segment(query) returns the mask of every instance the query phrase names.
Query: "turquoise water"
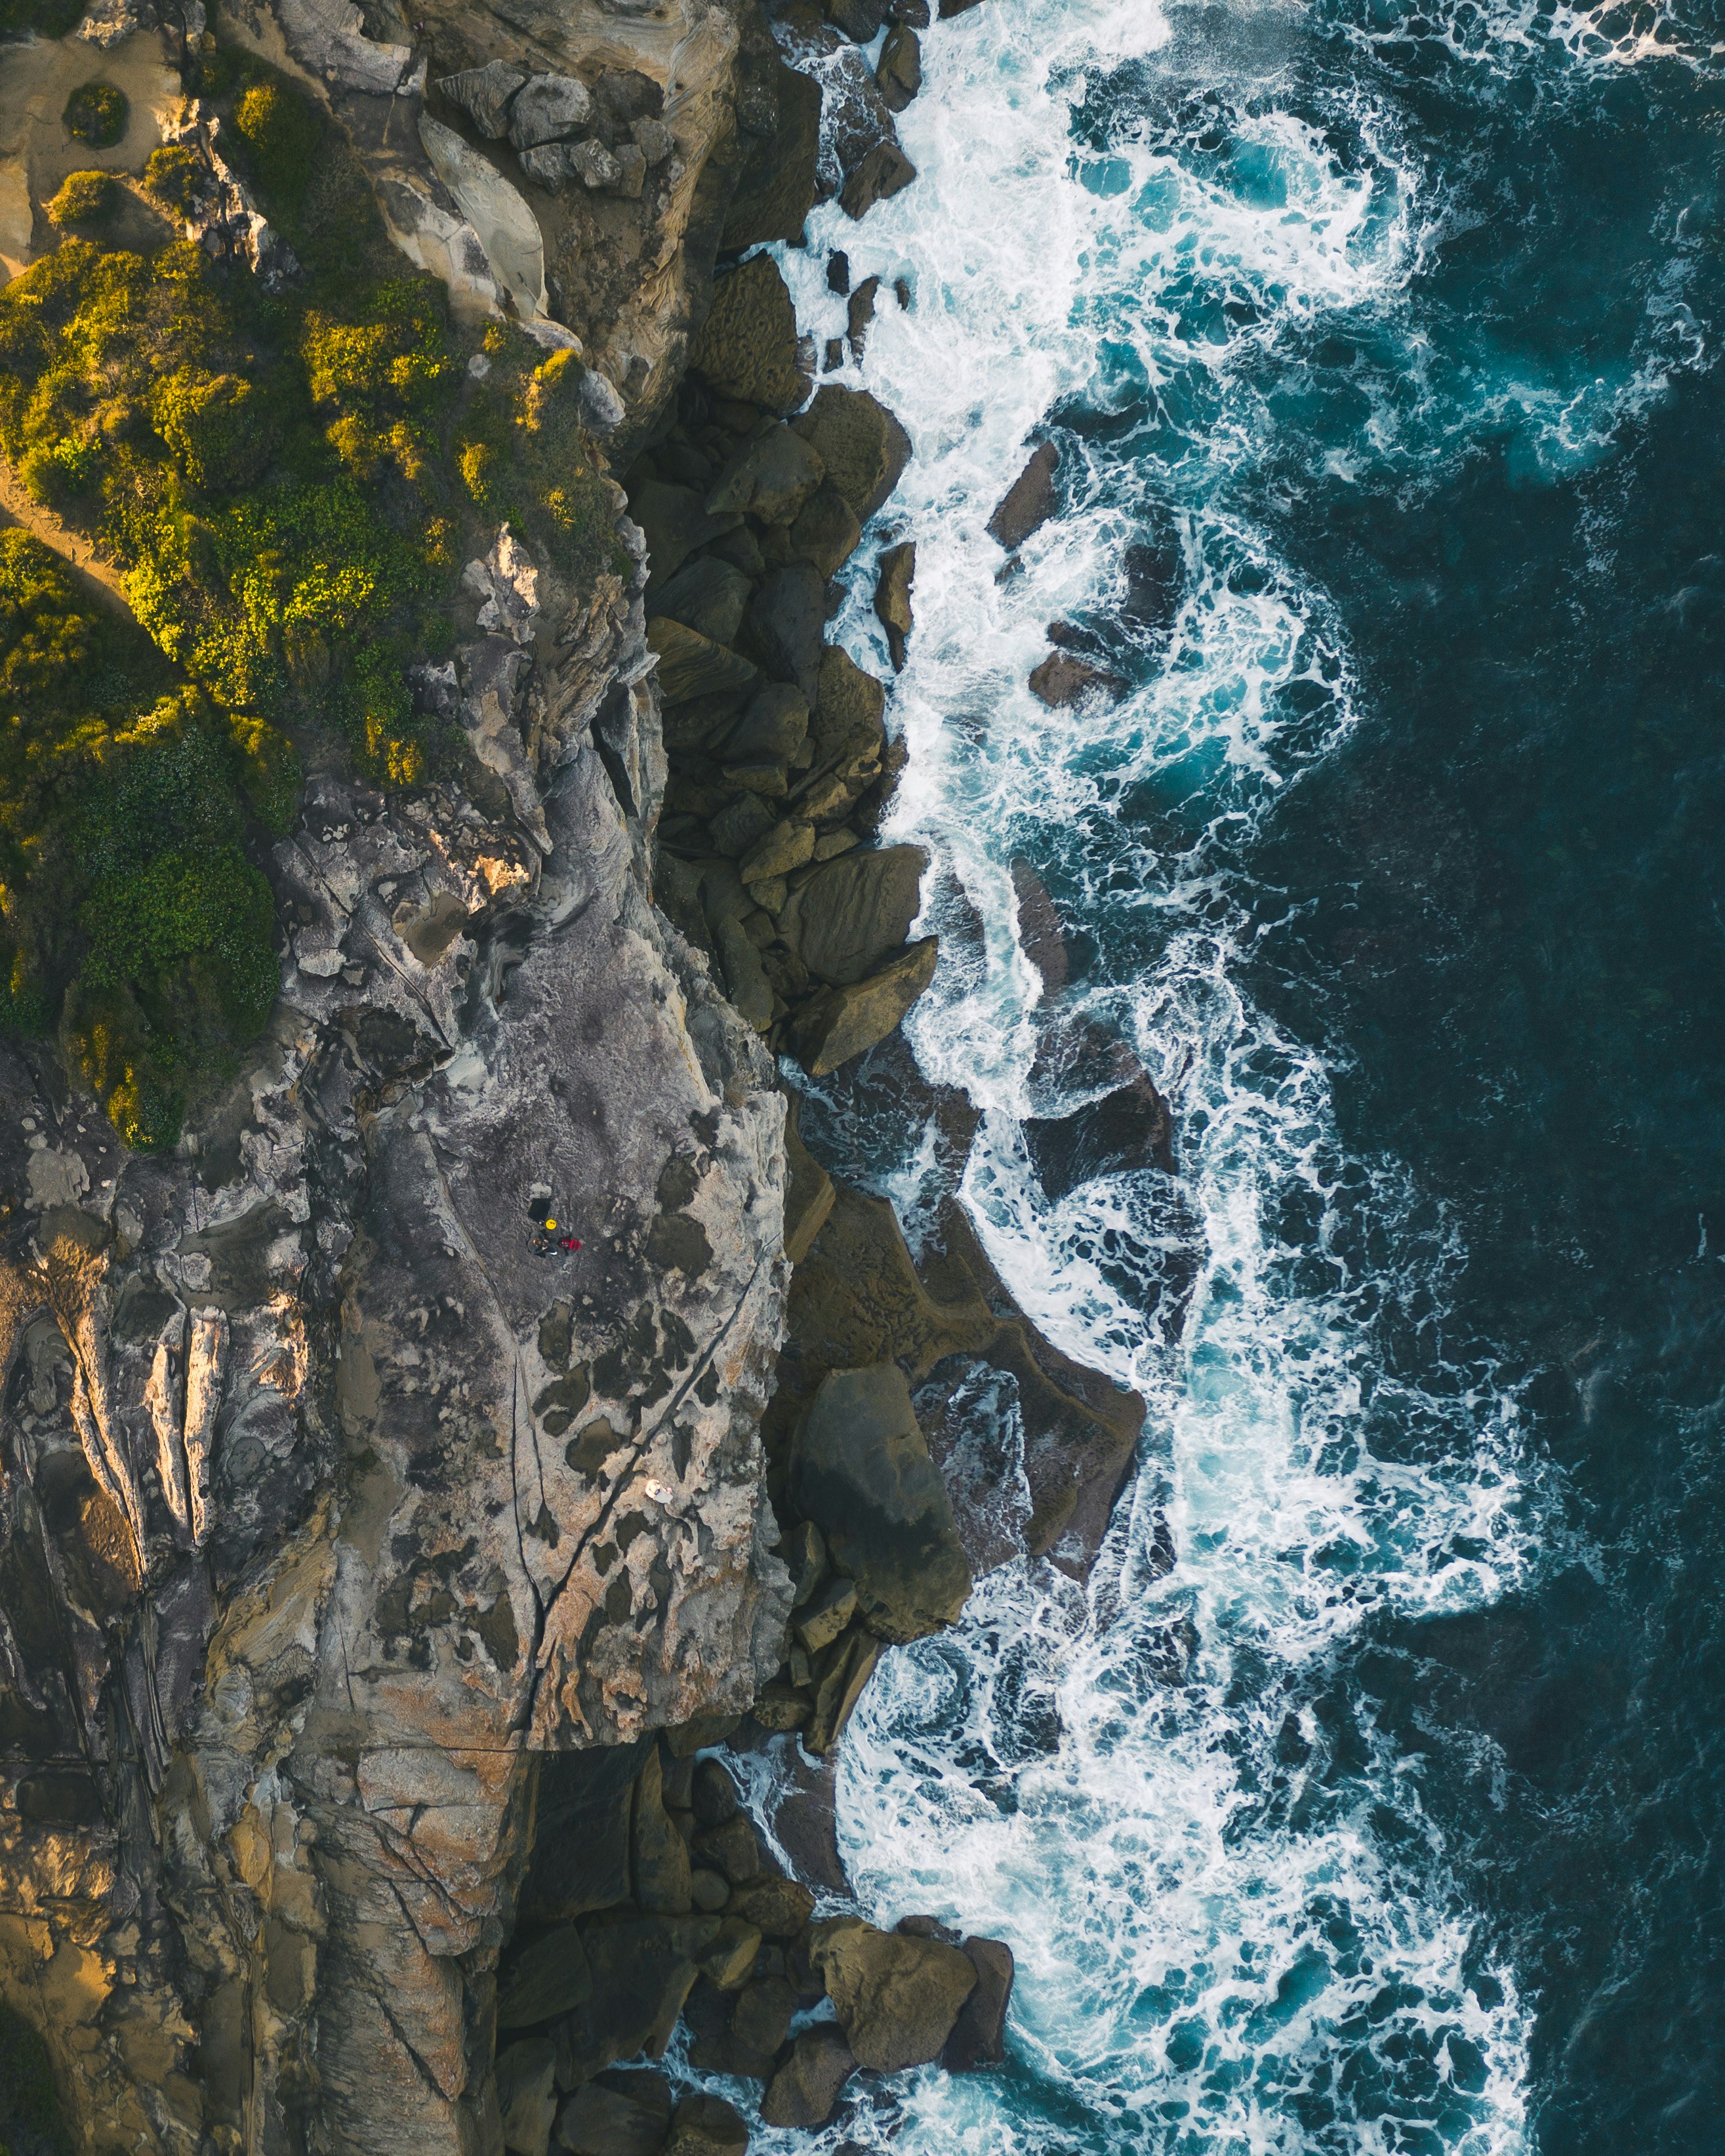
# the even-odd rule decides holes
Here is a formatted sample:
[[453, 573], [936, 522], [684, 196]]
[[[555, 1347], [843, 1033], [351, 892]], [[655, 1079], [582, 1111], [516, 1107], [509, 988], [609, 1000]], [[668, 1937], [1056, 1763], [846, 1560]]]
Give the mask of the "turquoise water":
[[[920, 180], [857, 227], [829, 207], [784, 261], [805, 330], [841, 333], [825, 252], [913, 288], [907, 312], [886, 302], [853, 380], [899, 412], [915, 447], [904, 485], [860, 559], [839, 634], [886, 671], [868, 601], [875, 546], [916, 536], [917, 629], [891, 706], [912, 753], [892, 833], [929, 845], [947, 960], [908, 1029], [922, 1067], [984, 1111], [963, 1194], [1004, 1277], [1059, 1343], [1139, 1387], [1151, 1404], [1140, 1472], [1087, 1594], [1029, 1564], [990, 1578], [955, 1634], [891, 1655], [866, 1697], [840, 1765], [840, 1835], [862, 1900], [880, 1920], [931, 1909], [1010, 1940], [1019, 1959], [1009, 2067], [965, 2080], [910, 2076], [842, 2132], [911, 2152], [1699, 2152], [1720, 2148], [1720, 1326], [1725, 1235], [1718, 644], [1725, 610], [1718, 334], [1725, 116], [1709, 22], [1651, 8], [1181, 7], [990, 0], [925, 37], [926, 91], [900, 123]], [[1176, 1111], [1178, 1188], [1144, 1170], [1047, 1202], [1022, 1142], [1039, 1046], [1080, 1014], [1130, 1041]], [[1055, 616], [1085, 627], [1130, 692], [1103, 711], [1048, 712], [1024, 686]], [[1060, 444], [1064, 506], [1004, 583], [986, 516], [1043, 434]], [[1071, 981], [1051, 997], [1019, 943], [1012, 863], [1034, 865], [1070, 924]], [[912, 1217], [928, 1158], [911, 1133], [875, 1173]], [[1177, 1323], [1153, 1285], [1183, 1256], [1198, 1281]]]

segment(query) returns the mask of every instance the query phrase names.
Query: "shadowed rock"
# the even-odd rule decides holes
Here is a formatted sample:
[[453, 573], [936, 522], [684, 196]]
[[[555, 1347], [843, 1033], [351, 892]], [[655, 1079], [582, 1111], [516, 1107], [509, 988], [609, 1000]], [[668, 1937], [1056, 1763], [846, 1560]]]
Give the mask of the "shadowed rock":
[[712, 308], [690, 346], [689, 362], [719, 394], [781, 411], [794, 409], [806, 395], [807, 382], [797, 367], [797, 331], [793, 305], [775, 262], [763, 254], [715, 281]]
[[1147, 1075], [1141, 1072], [1127, 1084], [1061, 1117], [1028, 1119], [1023, 1127], [1027, 1146], [1045, 1194], [1056, 1203], [1098, 1176], [1149, 1167], [1173, 1172], [1173, 1119]]
[[913, 626], [911, 591], [915, 573], [916, 548], [914, 542], [905, 542], [885, 550], [880, 558], [873, 608], [886, 629], [894, 670], [901, 670], [905, 663], [908, 637]]
[[817, 1927], [809, 1960], [821, 1974], [850, 2049], [861, 2066], [891, 2072], [938, 2059], [963, 2006], [977, 1984], [977, 1970], [963, 1952], [942, 1942], [883, 1933], [858, 1919], [845, 1917]]
[[1004, 2026], [1014, 1979], [1014, 1960], [1010, 1948], [1000, 1941], [971, 1936], [962, 1942], [962, 1950], [977, 1971], [977, 1985], [966, 1999], [943, 2051], [942, 2062], [949, 2071], [969, 2071], [1002, 2063], [1004, 2058]]
[[809, 409], [791, 424], [821, 455], [829, 480], [850, 504], [860, 525], [865, 525], [896, 487], [910, 454], [910, 440], [896, 417], [868, 393], [828, 384], [819, 391]]
[[858, 2061], [839, 2030], [829, 2024], [819, 2024], [803, 2031], [796, 2040], [790, 2056], [777, 2071], [762, 2101], [762, 2123], [781, 2128], [814, 2128], [823, 2124], [831, 2117], [845, 2083], [857, 2069]]

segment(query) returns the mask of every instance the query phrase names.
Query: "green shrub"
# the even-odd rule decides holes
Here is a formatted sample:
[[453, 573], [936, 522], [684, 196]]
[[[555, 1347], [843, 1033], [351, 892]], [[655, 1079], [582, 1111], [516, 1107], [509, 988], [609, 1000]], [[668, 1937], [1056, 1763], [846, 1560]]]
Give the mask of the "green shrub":
[[68, 176], [45, 208], [49, 220], [58, 228], [100, 223], [111, 218], [120, 205], [122, 190], [112, 174], [93, 170], [73, 172]]
[[129, 103], [123, 93], [112, 84], [95, 80], [81, 85], [72, 92], [63, 111], [64, 124], [74, 138], [97, 148], [111, 147], [121, 141], [126, 131], [129, 116]]
[[321, 120], [304, 98], [282, 83], [272, 80], [255, 84], [244, 92], [234, 109], [234, 128], [248, 149], [258, 182], [277, 208], [297, 208], [303, 201], [312, 177], [314, 160], [324, 132]]
[[264, 394], [242, 377], [231, 372], [210, 375], [182, 367], [159, 386], [151, 404], [155, 428], [172, 451], [182, 470], [198, 487], [212, 493], [231, 493], [254, 483], [270, 463], [275, 431]]
[[85, 0], [0, 0], [0, 38], [30, 33], [48, 38], [59, 38], [70, 32], [86, 11]]
[[208, 181], [208, 169], [195, 151], [182, 143], [160, 146], [151, 153], [143, 173], [143, 184], [147, 191], [169, 209], [182, 218], [191, 215]]

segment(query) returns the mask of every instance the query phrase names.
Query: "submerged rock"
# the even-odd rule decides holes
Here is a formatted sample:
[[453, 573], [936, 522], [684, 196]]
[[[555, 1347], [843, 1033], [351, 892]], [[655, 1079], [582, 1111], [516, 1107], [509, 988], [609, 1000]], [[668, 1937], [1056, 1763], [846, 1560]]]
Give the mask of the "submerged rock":
[[1173, 1125], [1168, 1108], [1147, 1075], [1141, 1073], [1127, 1083], [1060, 1117], [1027, 1119], [1023, 1127], [1026, 1143], [1045, 1194], [1056, 1204], [1085, 1183], [1101, 1176], [1150, 1168], [1173, 1173]]

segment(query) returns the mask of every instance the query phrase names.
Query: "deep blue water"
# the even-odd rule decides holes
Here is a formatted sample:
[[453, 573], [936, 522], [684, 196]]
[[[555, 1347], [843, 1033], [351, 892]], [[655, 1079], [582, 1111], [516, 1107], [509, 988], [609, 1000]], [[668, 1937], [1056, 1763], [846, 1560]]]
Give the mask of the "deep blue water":
[[[1022, 1964], [1009, 2069], [965, 2084], [912, 2077], [894, 2115], [907, 2149], [1672, 2153], [1725, 2148], [1719, 2024], [1725, 1990], [1725, 99], [1709, 19], [1474, 7], [1119, 8], [993, 0], [927, 38], [927, 91], [901, 124], [921, 179], [860, 228], [821, 212], [808, 258], [786, 257], [805, 327], [835, 334], [824, 246], [916, 288], [851, 372], [906, 418], [916, 457], [875, 539], [917, 537], [919, 628], [893, 706], [913, 752], [897, 824], [932, 846], [946, 963], [910, 1029], [921, 1062], [987, 1111], [964, 1194], [1006, 1276], [1057, 1338], [1142, 1386], [1152, 1408], [1140, 1479], [1088, 1599], [1027, 1564], [981, 1589], [960, 1634], [890, 1657], [845, 1748], [840, 1823], [860, 1891], [882, 1917], [934, 1907], [1012, 1938]], [[1181, 1136], [1178, 1192], [1141, 1173], [1047, 1203], [1019, 1127], [1080, 1096], [1038, 1077], [1038, 1051], [1081, 1014], [1130, 1041], [1173, 1101]], [[1007, 583], [980, 523], [1040, 435], [1060, 444], [1065, 509]], [[1050, 714], [1024, 687], [1055, 614], [1079, 625], [1132, 687], [1115, 706]], [[1068, 920], [1069, 984], [1046, 993], [1018, 937], [1012, 862], [1034, 867]], [[1199, 1284], [1172, 1337], [1152, 1298], [1170, 1246], [1196, 1257]], [[875, 664], [866, 556], [842, 629]], [[873, 1163], [913, 1219], [925, 1157]], [[1164, 1579], [1148, 1556], [1163, 1511], [1180, 1558]]]

